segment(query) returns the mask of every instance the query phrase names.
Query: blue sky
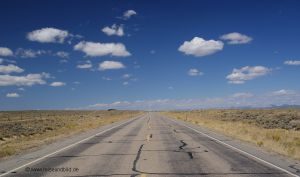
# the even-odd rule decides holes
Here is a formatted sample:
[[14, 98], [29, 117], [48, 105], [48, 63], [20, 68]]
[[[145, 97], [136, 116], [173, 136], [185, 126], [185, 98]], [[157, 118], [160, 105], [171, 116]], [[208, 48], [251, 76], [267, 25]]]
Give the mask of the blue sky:
[[300, 53], [299, 49], [300, 29], [300, 2], [295, 0], [283, 1], [192, 1], [83, 1], [60, 1], [2, 1], [0, 9], [1, 26], [0, 31], [0, 110], [36, 109], [105, 109], [109, 108], [130, 109], [177, 109], [223, 107], [262, 107], [285, 104], [300, 104]]

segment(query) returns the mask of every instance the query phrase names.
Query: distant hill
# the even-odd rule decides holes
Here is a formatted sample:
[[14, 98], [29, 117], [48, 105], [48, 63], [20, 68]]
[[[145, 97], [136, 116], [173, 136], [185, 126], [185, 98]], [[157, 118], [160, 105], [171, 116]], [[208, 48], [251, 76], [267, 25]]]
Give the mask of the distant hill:
[[268, 108], [300, 108], [300, 105], [294, 105], [285, 104], [281, 105], [272, 105]]

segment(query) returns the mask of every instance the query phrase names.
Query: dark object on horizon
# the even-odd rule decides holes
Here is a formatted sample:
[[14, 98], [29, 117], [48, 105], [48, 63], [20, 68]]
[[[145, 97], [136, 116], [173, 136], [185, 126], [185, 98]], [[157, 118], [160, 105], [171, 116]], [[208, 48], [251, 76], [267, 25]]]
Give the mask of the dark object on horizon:
[[117, 109], [109, 109], [106, 111], [115, 111]]

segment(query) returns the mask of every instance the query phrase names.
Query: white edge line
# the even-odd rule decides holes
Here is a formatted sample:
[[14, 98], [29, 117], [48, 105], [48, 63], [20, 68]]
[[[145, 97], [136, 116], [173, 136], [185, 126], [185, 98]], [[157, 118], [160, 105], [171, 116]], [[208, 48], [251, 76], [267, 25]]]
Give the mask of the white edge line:
[[207, 137], [215, 141], [228, 147], [237, 151], [253, 158], [275, 168], [284, 172], [290, 175], [295, 177], [299, 177], [298, 175], [291, 172], [287, 170], [273, 164], [267, 161], [253, 155], [247, 152], [237, 148], [218, 139], [208, 135], [207, 134], [197, 130], [184, 124], [180, 122], [177, 122], [171, 119], [170, 120], [178, 124], [188, 128]]
[[35, 163], [44, 159], [52, 155], [56, 154], [72, 147], [81, 143], [90, 139], [94, 137], [102, 134], [113, 129], [121, 126], [125, 124], [135, 120], [141, 117], [137, 117], [137, 118], [132, 119], [125, 122], [121, 124], [114, 126], [110, 128], [97, 133], [89, 137], [83, 139], [74, 143], [63, 148], [51, 153], [39, 158], [35, 160], [20, 166], [6, 172], [2, 174], [0, 174], [0, 177], [7, 175], [11, 173], [27, 166], [31, 164]]

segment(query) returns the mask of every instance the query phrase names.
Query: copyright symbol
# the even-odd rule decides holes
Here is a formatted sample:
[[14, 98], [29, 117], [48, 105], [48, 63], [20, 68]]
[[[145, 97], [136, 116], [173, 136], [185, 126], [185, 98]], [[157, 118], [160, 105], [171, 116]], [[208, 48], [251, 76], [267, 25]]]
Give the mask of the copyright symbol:
[[26, 172], [29, 172], [30, 170], [29, 166], [28, 168], [27, 166], [25, 169]]

